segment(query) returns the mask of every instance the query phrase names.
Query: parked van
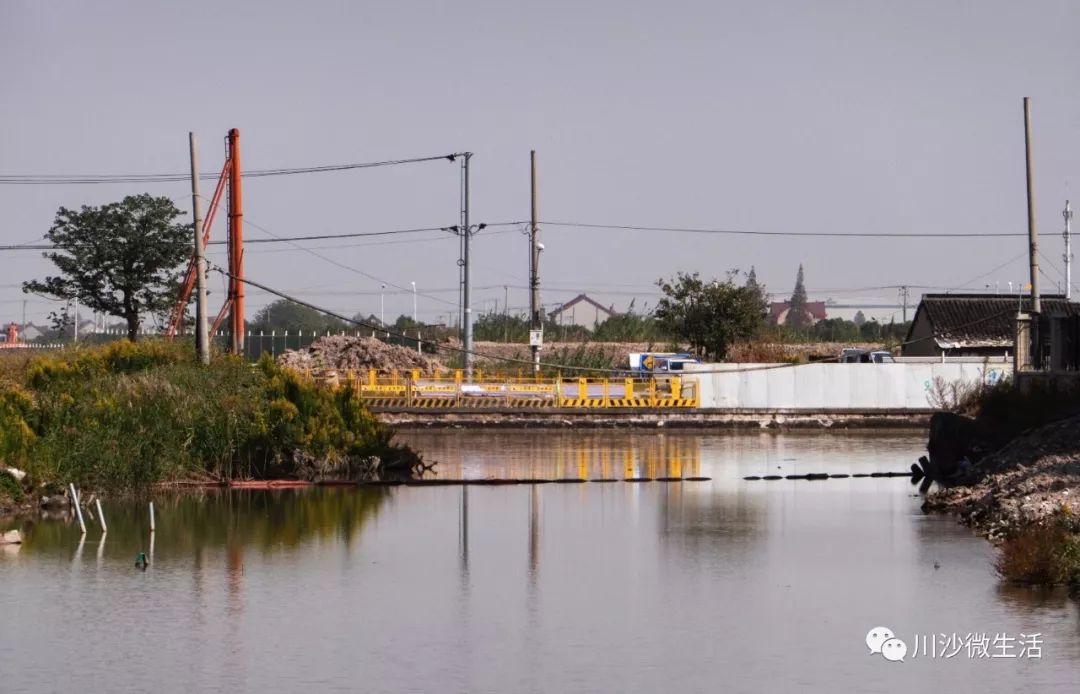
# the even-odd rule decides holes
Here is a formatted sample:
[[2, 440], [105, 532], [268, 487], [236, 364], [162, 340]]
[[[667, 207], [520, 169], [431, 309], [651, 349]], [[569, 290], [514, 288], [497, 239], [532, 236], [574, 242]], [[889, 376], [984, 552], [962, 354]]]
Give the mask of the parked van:
[[846, 348], [842, 350], [839, 361], [842, 363], [895, 363], [895, 359], [890, 352], [882, 350], [871, 350], [852, 348]]

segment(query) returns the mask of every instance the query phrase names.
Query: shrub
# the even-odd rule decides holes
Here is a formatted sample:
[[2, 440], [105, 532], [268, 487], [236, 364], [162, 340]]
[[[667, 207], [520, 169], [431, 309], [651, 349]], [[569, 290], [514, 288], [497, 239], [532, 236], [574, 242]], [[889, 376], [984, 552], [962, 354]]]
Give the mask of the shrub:
[[1074, 515], [1064, 508], [1040, 523], [1027, 526], [1006, 539], [999, 548], [995, 568], [1002, 577], [1012, 582], [1039, 585], [1080, 584], [1080, 528]]
[[218, 357], [206, 368], [196, 363], [189, 348], [158, 341], [123, 343], [32, 360], [26, 370], [26, 387], [0, 386], [0, 459], [20, 464], [36, 479], [105, 487], [137, 487], [168, 480], [199, 478], [224, 479], [294, 475], [301, 464], [323, 460], [340, 461], [398, 451], [391, 443], [392, 433], [372, 416], [352, 389], [330, 390], [301, 375], [281, 368], [267, 357], [256, 368], [232, 357]]
[[5, 470], [0, 470], [0, 501], [7, 497], [16, 502], [22, 501], [23, 496], [23, 492], [20, 484], [16, 478]]

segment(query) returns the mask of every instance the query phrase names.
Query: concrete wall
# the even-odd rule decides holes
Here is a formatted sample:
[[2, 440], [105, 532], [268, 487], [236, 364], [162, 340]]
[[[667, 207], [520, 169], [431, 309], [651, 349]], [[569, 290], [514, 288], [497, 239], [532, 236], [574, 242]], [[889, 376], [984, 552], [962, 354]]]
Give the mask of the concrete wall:
[[794, 366], [769, 364], [713, 364], [687, 365], [686, 377], [699, 379], [702, 408], [750, 408], [800, 410], [858, 409], [923, 410], [935, 407], [932, 396], [936, 377], [946, 382], [991, 383], [1012, 374], [1011, 364], [944, 363], [843, 364], [821, 363]]

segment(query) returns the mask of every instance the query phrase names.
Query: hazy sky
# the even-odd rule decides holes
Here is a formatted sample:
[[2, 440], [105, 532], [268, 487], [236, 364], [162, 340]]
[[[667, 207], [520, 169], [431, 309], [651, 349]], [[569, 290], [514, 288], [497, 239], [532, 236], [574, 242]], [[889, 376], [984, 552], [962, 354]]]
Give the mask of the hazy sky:
[[[529, 215], [529, 149], [538, 151], [541, 220], [798, 232], [1025, 232], [1022, 96], [1033, 97], [1037, 202], [1049, 290], [1061, 277], [1063, 199], [1080, 196], [1080, 4], [1074, 0], [994, 1], [643, 2], [638, 0], [397, 2], [58, 2], [3, 0], [0, 4], [0, 174], [167, 173], [187, 170], [187, 131], [199, 133], [205, 171], [221, 167], [227, 129], [240, 128], [245, 167], [267, 168], [367, 161], [473, 151], [473, 222], [523, 221]], [[1026, 281], [1025, 239], [860, 239], [757, 237], [593, 230], [551, 226], [544, 228], [543, 301], [549, 305], [584, 291], [606, 303], [655, 303], [655, 279], [684, 269], [714, 276], [753, 265], [771, 291], [789, 293], [801, 261], [811, 298], [895, 300], [895, 289], [863, 289], [898, 284], [973, 288]], [[439, 162], [388, 168], [246, 181], [245, 218], [279, 236], [453, 225], [458, 219], [458, 166]], [[312, 244], [337, 262], [406, 288], [417, 281], [421, 319], [434, 320], [457, 310], [457, 240], [438, 233]], [[246, 271], [251, 278], [347, 313], [379, 311], [380, 283], [289, 246], [249, 247]], [[100, 204], [143, 191], [170, 196], [189, 213], [188, 183], [153, 186], [0, 186], [0, 244], [40, 239], [60, 205]], [[475, 237], [476, 311], [502, 306], [506, 284], [512, 309], [526, 303], [527, 243], [514, 228], [492, 228]], [[21, 282], [51, 271], [38, 252], [0, 252], [0, 322], [21, 317]], [[386, 290], [387, 318], [412, 311], [412, 295]], [[30, 319], [43, 318], [50, 303], [30, 296]], [[213, 277], [212, 307], [222, 299], [220, 277]], [[251, 312], [269, 298], [251, 293]], [[223, 216], [213, 237], [224, 238]]]

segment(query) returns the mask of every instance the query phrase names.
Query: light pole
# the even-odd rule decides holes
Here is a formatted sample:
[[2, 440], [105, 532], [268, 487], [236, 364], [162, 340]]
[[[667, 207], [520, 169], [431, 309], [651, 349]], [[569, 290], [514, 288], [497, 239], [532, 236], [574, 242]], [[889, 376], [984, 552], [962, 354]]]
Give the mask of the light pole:
[[417, 314], [417, 304], [416, 281], [411, 282], [413, 294], [413, 319], [414, 325], [418, 325]]
[[384, 297], [386, 285], [385, 283], [381, 284], [380, 299], [380, 326], [385, 330], [386, 326], [385, 319], [385, 312]]

